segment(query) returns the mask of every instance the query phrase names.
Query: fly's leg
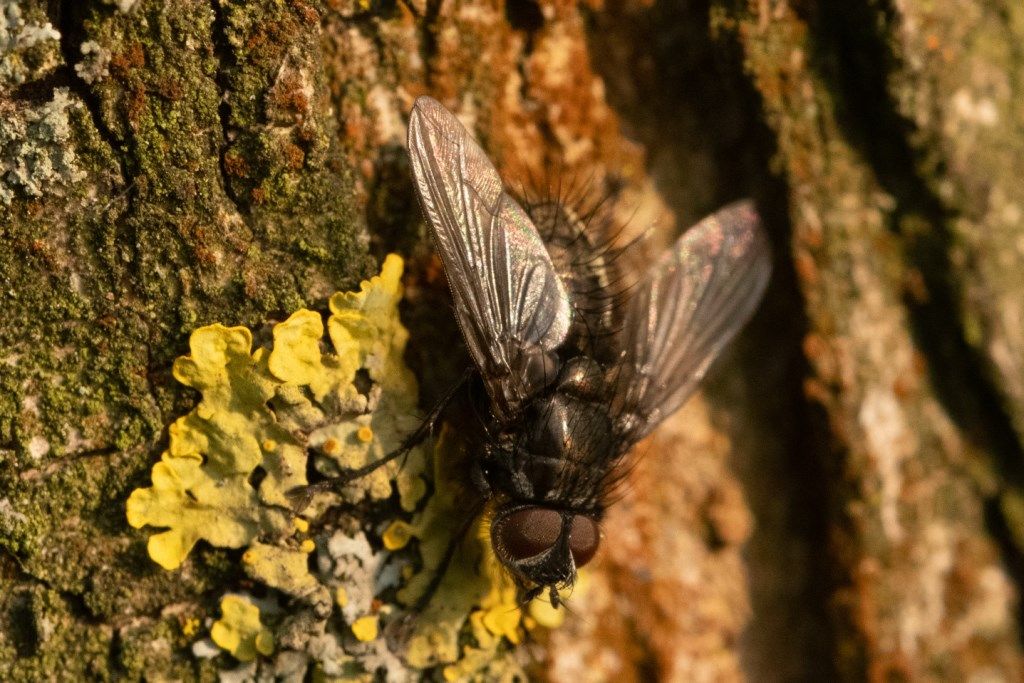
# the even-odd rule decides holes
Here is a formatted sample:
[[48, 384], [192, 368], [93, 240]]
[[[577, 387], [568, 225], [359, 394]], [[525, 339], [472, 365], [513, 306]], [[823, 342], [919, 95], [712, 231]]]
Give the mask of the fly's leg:
[[548, 586], [540, 585], [534, 586], [525, 592], [519, 606], [523, 610], [527, 609], [530, 602], [539, 597], [546, 591], [549, 591], [549, 599], [552, 606], [557, 610], [563, 603], [555, 585]]
[[443, 556], [423, 593], [417, 600], [414, 606], [414, 611], [418, 613], [423, 612], [440, 585], [454, 556], [467, 533], [483, 509], [487, 499], [481, 498], [474, 504], [457, 530], [450, 540]]
[[454, 556], [467, 533], [483, 510], [492, 493], [483, 470], [478, 461], [474, 461], [470, 467], [471, 480], [476, 488], [478, 497], [466, 515], [460, 526], [453, 535], [429, 583], [423, 593], [417, 600], [414, 607], [414, 612], [423, 612], [441, 583]]
[[386, 464], [398, 458], [407, 456], [411, 451], [433, 433], [437, 423], [447, 408], [460, 391], [466, 386], [474, 371], [468, 368], [462, 378], [450, 388], [446, 392], [423, 419], [417, 429], [407, 436], [398, 448], [379, 459], [360, 468], [346, 471], [337, 476], [312, 484], [294, 488], [286, 493], [295, 510], [300, 511], [307, 507], [316, 493], [340, 489], [347, 484], [371, 473]]
[[526, 609], [530, 602], [541, 595], [545, 591], [545, 586], [535, 586], [526, 591], [520, 604], [520, 609]]

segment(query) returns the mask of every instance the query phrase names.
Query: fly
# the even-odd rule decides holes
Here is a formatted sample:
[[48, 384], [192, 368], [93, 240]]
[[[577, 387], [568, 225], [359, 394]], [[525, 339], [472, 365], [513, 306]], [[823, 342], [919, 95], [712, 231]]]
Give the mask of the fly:
[[[558, 589], [573, 583], [578, 569], [593, 559], [602, 537], [600, 528], [614, 484], [623, 476], [631, 447], [689, 399], [717, 355], [750, 318], [763, 293], [771, 271], [769, 244], [750, 201], [731, 204], [689, 229], [629, 292], [614, 292], [615, 265], [582, 230], [582, 224], [557, 202], [524, 209], [505, 190], [495, 167], [457, 118], [431, 97], [419, 97], [410, 116], [408, 144], [415, 186], [451, 289], [457, 320], [474, 365], [463, 382], [448, 394], [399, 450], [370, 465], [312, 487], [325, 487], [356, 478], [401, 455], [427, 436], [447, 406], [458, 397], [470, 405], [470, 478], [480, 498], [465, 528], [488, 502], [495, 511], [489, 534], [495, 555], [513, 575], [529, 599], [548, 591], [552, 604], [559, 605]], [[431, 588], [435, 588], [460, 538], [457, 534]]]

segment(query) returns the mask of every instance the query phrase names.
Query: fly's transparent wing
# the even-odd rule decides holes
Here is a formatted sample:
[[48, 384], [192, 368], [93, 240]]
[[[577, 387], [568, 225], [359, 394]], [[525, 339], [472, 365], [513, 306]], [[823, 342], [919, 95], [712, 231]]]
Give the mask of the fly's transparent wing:
[[446, 271], [463, 337], [487, 387], [496, 416], [504, 420], [516, 414], [523, 401], [551, 381], [557, 365], [553, 351], [564, 341], [569, 329], [571, 308], [565, 287], [556, 274], [542, 239], [522, 208], [504, 191], [498, 172], [456, 117], [430, 97], [418, 97], [411, 114], [408, 141], [415, 184]]
[[694, 391], [714, 359], [750, 318], [762, 295], [771, 273], [770, 247], [752, 203], [743, 201], [728, 206], [689, 229], [651, 270], [628, 305], [620, 338], [623, 358], [615, 379], [617, 389], [613, 407], [619, 418], [619, 428], [629, 445], [649, 433], [655, 426], [680, 407]]

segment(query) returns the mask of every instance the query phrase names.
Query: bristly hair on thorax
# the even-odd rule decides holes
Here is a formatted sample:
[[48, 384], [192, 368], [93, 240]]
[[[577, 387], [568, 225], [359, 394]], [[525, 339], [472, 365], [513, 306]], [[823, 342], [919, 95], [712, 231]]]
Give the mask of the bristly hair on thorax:
[[637, 276], [628, 272], [622, 257], [640, 242], [643, 234], [624, 242], [627, 225], [616, 218], [615, 209], [621, 193], [621, 183], [608, 180], [599, 184], [591, 177], [582, 181], [572, 178], [565, 180], [557, 169], [546, 169], [542, 181], [530, 178], [529, 186], [520, 186], [517, 198], [537, 229], [546, 246], [557, 274], [566, 284], [575, 317], [565, 350], [585, 353], [603, 364], [615, 363], [619, 351], [613, 342], [621, 329], [625, 305], [630, 289], [636, 285]]
[[[639, 283], [639, 275], [628, 270], [628, 255], [645, 238], [645, 232], [626, 240], [627, 224], [617, 219], [616, 210], [621, 191], [621, 183], [606, 182], [598, 189], [592, 177], [581, 182], [571, 178], [566, 182], [562, 176], [548, 170], [545, 181], [538, 184], [532, 177], [529, 187], [520, 186], [517, 198], [537, 229], [546, 246], [556, 272], [566, 286], [571, 302], [573, 318], [569, 333], [558, 354], [564, 360], [581, 355], [591, 358], [601, 366], [610, 382], [605, 391], [610, 395], [616, 391], [615, 382], [620, 378], [614, 367], [624, 361], [621, 343], [621, 332], [630, 291]], [[562, 481], [560, 485], [582, 491], [593, 491], [599, 495], [593, 503], [596, 510], [606, 509], [621, 493], [621, 487], [636, 460], [625, 457], [628, 443], [608, 453], [613, 458], [598, 468], [565, 468], [563, 476], [574, 481]]]

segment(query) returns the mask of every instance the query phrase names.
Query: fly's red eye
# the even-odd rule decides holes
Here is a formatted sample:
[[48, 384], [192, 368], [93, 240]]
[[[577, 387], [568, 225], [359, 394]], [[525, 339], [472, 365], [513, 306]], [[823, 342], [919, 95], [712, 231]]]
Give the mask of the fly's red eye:
[[550, 549], [557, 542], [562, 526], [562, 518], [560, 513], [554, 510], [536, 507], [531, 507], [515, 511], [498, 521], [494, 529], [496, 545], [506, 551], [513, 559], [520, 560], [531, 558]]
[[600, 538], [599, 526], [596, 521], [589, 517], [582, 515], [574, 515], [570, 532], [569, 545], [576, 566], [581, 567], [588, 563], [593, 557], [598, 549]]

